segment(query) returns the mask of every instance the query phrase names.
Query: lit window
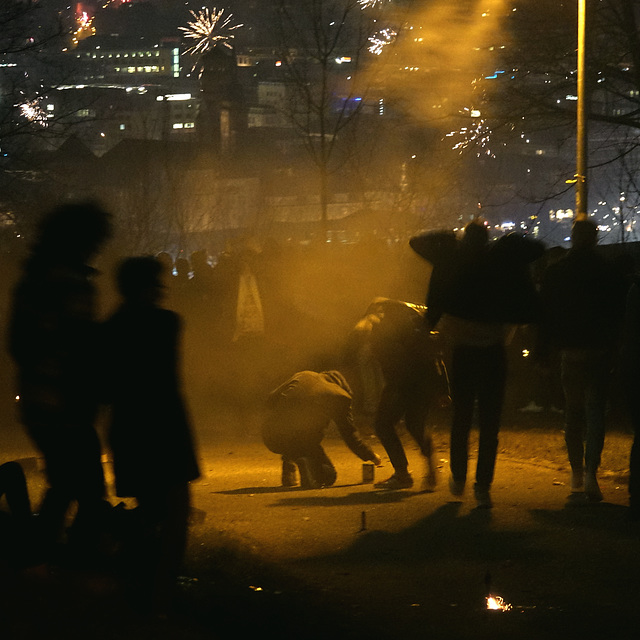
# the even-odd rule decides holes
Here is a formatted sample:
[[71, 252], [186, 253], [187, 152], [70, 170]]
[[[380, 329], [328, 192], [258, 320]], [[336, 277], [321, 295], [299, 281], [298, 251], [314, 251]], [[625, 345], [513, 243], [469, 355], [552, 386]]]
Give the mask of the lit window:
[[174, 123], [173, 125], [173, 129], [180, 129], [184, 128], [184, 127], [183, 123]]
[[187, 129], [191, 129], [195, 127], [195, 123], [193, 122], [186, 122], [188, 123], [184, 123], [184, 128]]
[[126, 129], [126, 125], [125, 124], [121, 124], [120, 123], [119, 128], [121, 131]]

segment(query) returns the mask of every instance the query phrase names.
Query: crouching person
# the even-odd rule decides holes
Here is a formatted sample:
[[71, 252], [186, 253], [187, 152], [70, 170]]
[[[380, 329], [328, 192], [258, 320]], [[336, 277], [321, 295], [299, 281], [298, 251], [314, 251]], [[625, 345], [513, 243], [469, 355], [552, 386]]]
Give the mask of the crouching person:
[[352, 392], [343, 375], [338, 371], [301, 371], [291, 377], [269, 395], [262, 433], [264, 443], [269, 450], [282, 456], [282, 486], [297, 486], [296, 468], [299, 472], [301, 488], [309, 489], [331, 486], [337, 481], [337, 471], [322, 446], [322, 441], [331, 422], [335, 423], [346, 445], [363, 461], [372, 461], [378, 466], [382, 461], [362, 439], [355, 426], [352, 411]]

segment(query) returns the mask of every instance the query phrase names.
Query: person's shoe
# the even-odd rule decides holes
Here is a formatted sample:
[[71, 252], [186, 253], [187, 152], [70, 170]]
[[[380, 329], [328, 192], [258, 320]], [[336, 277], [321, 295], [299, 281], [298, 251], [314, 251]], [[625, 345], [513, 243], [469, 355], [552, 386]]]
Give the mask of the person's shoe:
[[580, 493], [584, 491], [584, 474], [582, 470], [572, 470], [570, 478], [570, 489], [572, 493]]
[[599, 502], [603, 500], [603, 495], [599, 487], [596, 474], [595, 472], [585, 472], [584, 477], [584, 491], [588, 500], [592, 502]]
[[544, 407], [540, 406], [533, 399], [525, 406], [519, 409], [519, 412], [524, 413], [541, 413], [544, 409]]
[[298, 484], [295, 468], [294, 470], [283, 470], [282, 475], [282, 487], [296, 487]]
[[449, 481], [449, 489], [451, 494], [458, 497], [463, 495], [465, 488], [465, 480], [457, 480], [450, 474]]
[[433, 492], [437, 485], [437, 478], [435, 470], [429, 470], [424, 476], [422, 482], [422, 490], [426, 492]]
[[424, 457], [424, 474], [422, 482], [422, 490], [426, 492], [430, 492], [434, 491], [437, 484], [437, 477], [435, 464], [432, 457]]
[[394, 473], [391, 477], [386, 480], [374, 484], [375, 488], [387, 490], [396, 490], [410, 488], [413, 486], [413, 480], [410, 474], [405, 475], [401, 475]]
[[491, 498], [490, 493], [488, 488], [480, 487], [476, 485], [474, 488], [474, 492], [477, 503], [477, 508], [482, 509], [488, 509], [492, 508], [493, 504]]
[[300, 457], [296, 462], [300, 475], [300, 486], [304, 489], [319, 489], [321, 486], [319, 482], [314, 478], [310, 468], [309, 462], [306, 457]]

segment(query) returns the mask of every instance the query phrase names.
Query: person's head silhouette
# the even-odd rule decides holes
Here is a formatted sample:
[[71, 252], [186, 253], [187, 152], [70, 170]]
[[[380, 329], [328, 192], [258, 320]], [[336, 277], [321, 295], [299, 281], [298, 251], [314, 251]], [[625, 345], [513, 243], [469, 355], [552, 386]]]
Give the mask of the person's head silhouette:
[[112, 233], [111, 215], [97, 204], [93, 202], [64, 203], [57, 207], [44, 217], [39, 226], [33, 250], [33, 254], [46, 259], [57, 259], [62, 262], [73, 264], [79, 263], [83, 264], [92, 258]]
[[158, 304], [163, 297], [164, 287], [162, 278], [163, 265], [157, 258], [150, 256], [126, 258], [119, 266], [116, 276], [118, 290], [126, 302], [142, 304]]

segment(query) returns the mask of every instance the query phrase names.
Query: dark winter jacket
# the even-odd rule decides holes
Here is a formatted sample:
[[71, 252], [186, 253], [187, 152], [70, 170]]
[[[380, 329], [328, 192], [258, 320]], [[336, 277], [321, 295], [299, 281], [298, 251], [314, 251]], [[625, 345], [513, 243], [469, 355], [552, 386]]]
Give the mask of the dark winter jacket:
[[544, 244], [514, 232], [481, 247], [471, 246], [457, 239], [452, 232], [439, 231], [416, 236], [410, 240], [410, 246], [422, 257], [429, 261], [433, 266], [427, 299], [427, 319], [430, 326], [434, 327], [443, 313], [473, 321], [524, 324], [537, 320], [539, 316], [538, 300], [530, 271], [530, 264], [544, 254]]
[[269, 450], [279, 453], [284, 450], [291, 441], [305, 442], [310, 445], [320, 445], [331, 422], [335, 423], [344, 442], [357, 456], [366, 461], [374, 459], [375, 455], [371, 448], [362, 440], [355, 426], [352, 410], [352, 393], [344, 378], [335, 379], [330, 375], [335, 372], [318, 372], [305, 370], [297, 373], [287, 380], [270, 394], [267, 403], [268, 419], [265, 420], [263, 428], [263, 441]]
[[541, 295], [543, 314], [539, 350], [543, 353], [552, 347], [563, 349], [603, 348], [610, 349], [616, 346], [619, 339], [627, 292], [627, 280], [619, 270], [594, 249], [572, 249], [564, 257], [548, 267], [543, 276]]
[[188, 417], [181, 391], [178, 368], [178, 340], [180, 329], [179, 316], [171, 311], [153, 306], [129, 305], [124, 304], [103, 326], [106, 400], [111, 406], [111, 418], [109, 440], [113, 452], [117, 494], [121, 496], [135, 496], [158, 487], [167, 487], [197, 479], [199, 472]]
[[56, 424], [65, 428], [87, 427], [92, 429], [98, 403], [97, 382], [95, 373], [97, 360], [97, 324], [95, 316], [95, 290], [92, 280], [94, 270], [82, 264], [52, 263], [34, 258], [26, 265], [25, 273], [14, 291], [12, 313], [9, 325], [8, 348], [17, 365], [21, 415], [26, 424]]

